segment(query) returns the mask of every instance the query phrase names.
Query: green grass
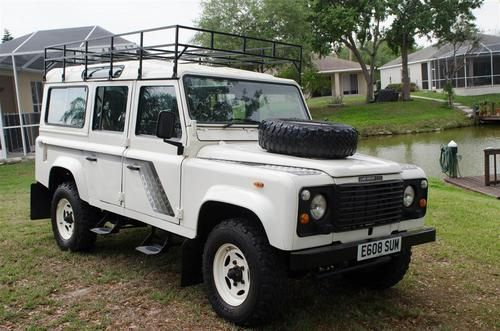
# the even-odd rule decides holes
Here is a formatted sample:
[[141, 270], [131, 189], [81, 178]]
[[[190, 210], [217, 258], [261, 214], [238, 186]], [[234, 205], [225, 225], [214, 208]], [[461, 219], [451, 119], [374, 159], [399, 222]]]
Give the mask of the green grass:
[[[322, 97], [318, 97], [307, 99], [307, 103], [310, 108], [324, 108], [329, 106], [333, 104], [334, 102], [334, 98], [330, 96], [326, 96]], [[355, 105], [364, 103], [366, 97], [362, 96], [345, 96], [342, 100], [343, 104], [348, 105]]]
[[364, 136], [383, 134], [396, 134], [424, 132], [467, 126], [473, 123], [460, 111], [447, 108], [441, 103], [427, 100], [417, 99], [406, 102], [390, 102], [365, 104], [360, 97], [350, 99], [345, 97], [345, 105], [339, 107], [329, 106], [328, 97], [308, 99], [308, 105], [314, 119], [345, 123], [354, 126]]
[[[456, 95], [454, 98], [454, 102], [457, 102], [470, 107], [483, 102], [486, 101], [490, 102], [494, 102], [498, 105], [500, 105], [500, 93], [495, 94], [490, 94], [474, 96], [460, 96]], [[447, 100], [446, 94], [441, 92], [423, 91], [416, 92], [412, 92], [411, 94], [417, 96], [421, 96], [443, 100]]]
[[[205, 296], [202, 285], [186, 288], [179, 287], [180, 250], [175, 249], [157, 257], [144, 256], [134, 250], [146, 234], [146, 229], [127, 230], [111, 237], [98, 239], [96, 251], [90, 254], [78, 254], [60, 251], [55, 245], [49, 221], [29, 221], [29, 185], [34, 179], [33, 161], [0, 167], [0, 329], [56, 329], [79, 330], [112, 329], [190, 329], [235, 330], [235, 326], [218, 318], [212, 310]], [[287, 284], [289, 288], [283, 311], [267, 329], [272, 330], [329, 330], [396, 329], [491, 330], [500, 327], [499, 279], [500, 271], [500, 204], [498, 200], [448, 186], [439, 180], [431, 180], [427, 224], [437, 228], [437, 242], [414, 248], [412, 265], [405, 279], [393, 289], [378, 293], [354, 289], [340, 279], [317, 281], [313, 277], [291, 280]]]

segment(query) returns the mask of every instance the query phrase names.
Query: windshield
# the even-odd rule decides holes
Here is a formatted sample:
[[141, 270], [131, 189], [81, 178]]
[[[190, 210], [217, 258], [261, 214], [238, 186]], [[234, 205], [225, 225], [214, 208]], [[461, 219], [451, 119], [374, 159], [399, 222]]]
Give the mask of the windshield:
[[191, 118], [201, 123], [225, 124], [234, 122], [238, 124], [257, 124], [264, 119], [276, 118], [308, 119], [308, 115], [297, 86], [289, 85], [208, 77], [184, 76], [184, 83], [189, 111]]

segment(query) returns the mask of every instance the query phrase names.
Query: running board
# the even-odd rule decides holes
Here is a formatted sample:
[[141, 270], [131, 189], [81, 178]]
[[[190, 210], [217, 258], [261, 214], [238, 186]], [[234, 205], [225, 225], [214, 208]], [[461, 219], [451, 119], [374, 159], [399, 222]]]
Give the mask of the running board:
[[167, 250], [170, 246], [171, 238], [169, 233], [164, 233], [164, 236], [161, 236], [156, 233], [157, 228], [152, 227], [151, 233], [147, 236], [140, 246], [136, 247], [136, 250], [144, 254], [149, 255], [156, 255], [162, 252]]

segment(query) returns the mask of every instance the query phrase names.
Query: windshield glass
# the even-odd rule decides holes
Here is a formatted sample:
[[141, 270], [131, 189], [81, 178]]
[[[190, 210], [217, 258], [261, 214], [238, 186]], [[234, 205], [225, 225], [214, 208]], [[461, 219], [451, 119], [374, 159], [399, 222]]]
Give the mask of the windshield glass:
[[297, 86], [280, 84], [248, 81], [220, 78], [189, 76], [184, 76], [184, 83], [189, 111], [191, 118], [201, 123], [223, 123], [239, 122], [236, 124], [253, 124], [269, 118], [283, 118], [308, 119], [307, 112]]

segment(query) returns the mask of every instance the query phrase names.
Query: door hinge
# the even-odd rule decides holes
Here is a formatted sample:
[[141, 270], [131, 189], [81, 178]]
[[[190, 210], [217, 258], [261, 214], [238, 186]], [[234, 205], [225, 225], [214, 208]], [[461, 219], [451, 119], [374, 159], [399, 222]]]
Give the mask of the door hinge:
[[124, 203], [125, 197], [124, 192], [119, 192], [118, 195], [118, 201], [120, 205]]
[[178, 220], [182, 220], [183, 218], [183, 209], [181, 209], [177, 208], [176, 211], [176, 215], [177, 215], [176, 217]]

